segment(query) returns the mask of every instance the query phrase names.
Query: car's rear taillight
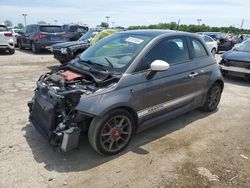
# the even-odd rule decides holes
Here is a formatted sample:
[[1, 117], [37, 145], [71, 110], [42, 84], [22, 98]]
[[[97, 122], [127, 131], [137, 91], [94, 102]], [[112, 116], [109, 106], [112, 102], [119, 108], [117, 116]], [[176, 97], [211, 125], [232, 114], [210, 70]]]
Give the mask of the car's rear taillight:
[[41, 39], [46, 37], [48, 35], [44, 34], [39, 34], [35, 35], [36, 40], [37, 39]]
[[12, 33], [5, 33], [3, 34], [7, 37], [12, 37], [13, 36]]

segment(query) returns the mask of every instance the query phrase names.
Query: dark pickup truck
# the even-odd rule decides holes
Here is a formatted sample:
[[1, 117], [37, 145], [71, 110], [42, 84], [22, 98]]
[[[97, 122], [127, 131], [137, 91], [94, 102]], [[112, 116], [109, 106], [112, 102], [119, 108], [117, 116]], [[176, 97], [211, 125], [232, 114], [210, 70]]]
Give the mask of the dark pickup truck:
[[90, 45], [90, 39], [94, 37], [95, 35], [101, 31], [102, 30], [90, 30], [85, 34], [80, 38], [80, 39], [76, 41], [72, 41], [58, 44], [52, 46], [51, 49], [52, 53], [54, 54], [54, 58], [55, 58], [61, 62], [63, 64], [64, 64], [72, 59], [73, 59], [78, 55], [87, 49]]

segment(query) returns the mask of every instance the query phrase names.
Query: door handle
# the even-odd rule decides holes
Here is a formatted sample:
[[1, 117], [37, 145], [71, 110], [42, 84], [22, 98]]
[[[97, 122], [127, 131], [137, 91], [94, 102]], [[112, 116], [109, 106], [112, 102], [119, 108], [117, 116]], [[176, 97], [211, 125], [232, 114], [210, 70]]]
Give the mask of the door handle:
[[197, 76], [198, 74], [196, 71], [195, 73], [193, 72], [191, 73], [190, 73], [188, 77], [191, 78], [193, 78]]

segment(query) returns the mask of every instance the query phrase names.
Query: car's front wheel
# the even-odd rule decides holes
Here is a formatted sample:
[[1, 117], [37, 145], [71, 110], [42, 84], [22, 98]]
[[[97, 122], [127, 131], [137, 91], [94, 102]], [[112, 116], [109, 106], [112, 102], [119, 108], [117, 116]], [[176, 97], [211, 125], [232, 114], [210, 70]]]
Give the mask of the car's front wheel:
[[222, 92], [222, 86], [218, 83], [214, 83], [209, 90], [206, 97], [206, 100], [203, 106], [202, 105], [202, 110], [209, 112], [210, 112], [214, 111], [217, 107], [220, 101]]
[[118, 153], [125, 149], [132, 137], [135, 123], [133, 118], [131, 114], [127, 111], [122, 109], [117, 109], [108, 113], [102, 117], [98, 117], [94, 118], [90, 125], [88, 133], [89, 141], [91, 145], [98, 153], [106, 155], [113, 155]]
[[15, 52], [15, 48], [7, 50], [9, 51], [9, 54], [14, 54]]

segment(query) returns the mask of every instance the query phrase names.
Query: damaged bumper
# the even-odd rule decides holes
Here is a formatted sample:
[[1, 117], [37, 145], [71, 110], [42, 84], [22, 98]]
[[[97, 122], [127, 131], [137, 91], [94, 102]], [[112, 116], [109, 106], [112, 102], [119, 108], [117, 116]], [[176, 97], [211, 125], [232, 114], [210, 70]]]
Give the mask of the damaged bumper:
[[81, 93], [76, 91], [70, 91], [62, 92], [59, 94], [52, 91], [45, 86], [38, 82], [38, 87], [35, 92], [35, 95], [32, 100], [28, 102], [28, 105], [30, 113], [29, 119], [31, 124], [36, 128], [39, 133], [43, 136], [53, 145], [59, 148], [63, 151], [66, 152], [77, 147], [80, 134], [81, 130], [79, 127], [78, 122], [75, 120], [80, 119], [78, 114], [73, 109], [66, 106], [68, 98], [73, 97], [80, 98]]

